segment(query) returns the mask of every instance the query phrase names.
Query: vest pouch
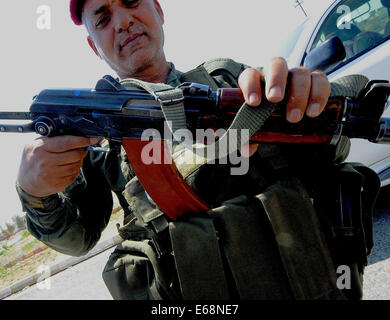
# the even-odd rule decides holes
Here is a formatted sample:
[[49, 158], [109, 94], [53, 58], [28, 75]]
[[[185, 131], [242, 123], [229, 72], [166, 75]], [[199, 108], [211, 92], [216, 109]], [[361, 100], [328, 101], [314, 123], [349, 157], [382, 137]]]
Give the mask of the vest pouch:
[[169, 222], [169, 229], [175, 263], [180, 285], [180, 289], [183, 300], [226, 300], [231, 298], [228, 285], [225, 265], [219, 243], [217, 233], [214, 227], [212, 219], [206, 216], [183, 217], [182, 221]]
[[373, 213], [376, 200], [380, 187], [380, 180], [376, 173], [368, 167], [358, 163], [344, 163], [333, 167], [332, 171], [327, 171], [327, 176], [320, 188], [314, 204], [319, 216], [332, 256], [336, 268], [345, 271], [340, 273], [340, 279], [347, 277], [341, 284], [346, 297], [351, 300], [361, 299], [363, 295], [363, 278], [364, 270], [368, 263], [368, 257], [373, 246]]
[[220, 207], [209, 211], [209, 215], [213, 217], [216, 228], [218, 232], [221, 249], [225, 258], [226, 264], [229, 271], [227, 273], [230, 277], [233, 298], [238, 298], [242, 300], [285, 300], [294, 299], [288, 282], [278, 250], [274, 235], [261, 203], [257, 198], [249, 198], [243, 195], [225, 202]]
[[300, 300], [330, 299], [334, 300], [345, 299], [344, 295], [337, 287], [336, 271], [316, 212], [313, 206], [313, 201], [299, 180], [291, 177], [283, 180], [269, 187], [257, 197], [262, 203], [272, 228], [284, 269], [295, 299]]
[[118, 228], [118, 232], [124, 240], [111, 254], [103, 272], [103, 279], [113, 298], [120, 300], [177, 300], [180, 296], [177, 287], [177, 281], [173, 258], [170, 254], [171, 250], [167, 223], [162, 212], [149, 200], [144, 190], [135, 176], [126, 185], [123, 195], [129, 203], [133, 214], [124, 226]]
[[168, 268], [163, 260], [159, 259], [154, 251], [152, 243], [148, 240], [138, 241], [127, 240], [119, 244], [110, 256], [102, 274], [103, 279], [110, 293], [115, 300], [168, 300], [177, 299], [173, 292], [171, 284], [166, 280], [172, 278], [167, 276], [166, 272], [172, 272], [172, 268]]

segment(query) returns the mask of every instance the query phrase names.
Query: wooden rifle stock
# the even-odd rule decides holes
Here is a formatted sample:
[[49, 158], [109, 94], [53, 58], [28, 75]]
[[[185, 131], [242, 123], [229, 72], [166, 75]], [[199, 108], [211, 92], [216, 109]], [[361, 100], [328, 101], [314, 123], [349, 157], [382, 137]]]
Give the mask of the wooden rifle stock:
[[[329, 100], [320, 116], [314, 118], [310, 118], [305, 115], [299, 123], [289, 123], [286, 119], [286, 109], [287, 101], [283, 101], [276, 105], [275, 111], [265, 123], [260, 132], [256, 132], [249, 140], [254, 143], [327, 143], [336, 142], [339, 131], [338, 127], [345, 112], [345, 98], [342, 97], [338, 98], [336, 97]], [[245, 102], [241, 89], [230, 88], [218, 89], [219, 101], [219, 110], [223, 116], [222, 123], [226, 125], [233, 119], [237, 112], [239, 107]]]

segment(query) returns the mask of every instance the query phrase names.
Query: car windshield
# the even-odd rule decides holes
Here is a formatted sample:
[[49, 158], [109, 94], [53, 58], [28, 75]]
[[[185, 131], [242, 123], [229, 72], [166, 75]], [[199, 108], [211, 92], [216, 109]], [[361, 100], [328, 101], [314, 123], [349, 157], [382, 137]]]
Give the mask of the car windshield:
[[284, 44], [280, 50], [279, 55], [284, 58], [288, 61], [290, 56], [294, 49], [298, 39], [302, 33], [306, 24], [309, 20], [306, 20], [296, 28], [295, 29], [287, 39], [288, 39]]

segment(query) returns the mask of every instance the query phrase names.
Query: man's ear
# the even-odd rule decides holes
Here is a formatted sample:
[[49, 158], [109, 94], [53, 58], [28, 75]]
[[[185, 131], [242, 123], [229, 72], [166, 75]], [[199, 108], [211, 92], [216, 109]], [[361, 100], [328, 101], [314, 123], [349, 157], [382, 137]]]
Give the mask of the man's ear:
[[87, 39], [88, 43], [90, 47], [101, 60], [101, 56], [94, 42], [90, 36], [88, 36]]
[[162, 24], [164, 24], [164, 14], [160, 4], [158, 1], [159, 0], [154, 0], [154, 4], [157, 11], [162, 21]]

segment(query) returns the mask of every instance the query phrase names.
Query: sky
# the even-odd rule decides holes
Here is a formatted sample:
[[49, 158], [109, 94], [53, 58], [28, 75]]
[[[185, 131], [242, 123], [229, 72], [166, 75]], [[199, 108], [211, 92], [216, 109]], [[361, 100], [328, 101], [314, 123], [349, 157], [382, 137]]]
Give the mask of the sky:
[[[56, 87], [73, 88], [92, 88], [104, 74], [114, 74], [102, 61], [97, 58], [87, 44], [85, 28], [73, 25], [68, 14], [69, 0], [21, 0], [5, 2], [2, 7], [3, 14], [0, 20], [1, 46], [0, 53], [0, 111], [28, 111], [33, 96], [43, 89]], [[165, 51], [168, 60], [173, 62], [178, 70], [187, 71], [208, 60], [219, 57], [228, 57], [253, 66], [262, 66], [273, 56], [278, 55], [281, 44], [288, 38], [288, 34], [304, 20], [305, 16], [299, 8], [294, 8], [295, 0], [239, 0], [199, 0], [195, 1], [183, 0], [159, 0], [165, 15]], [[15, 215], [22, 215], [22, 210], [14, 186], [23, 148], [26, 143], [34, 138], [35, 134], [0, 134], [0, 226], [4, 226]], [[309, 15], [319, 12], [332, 0], [325, 1], [304, 0], [303, 5]], [[43, 14], [51, 19], [42, 20]], [[320, 1], [322, 8], [318, 7]]]

